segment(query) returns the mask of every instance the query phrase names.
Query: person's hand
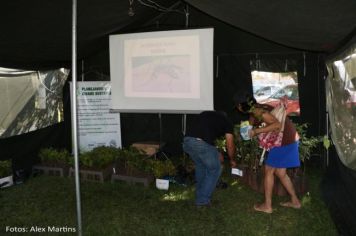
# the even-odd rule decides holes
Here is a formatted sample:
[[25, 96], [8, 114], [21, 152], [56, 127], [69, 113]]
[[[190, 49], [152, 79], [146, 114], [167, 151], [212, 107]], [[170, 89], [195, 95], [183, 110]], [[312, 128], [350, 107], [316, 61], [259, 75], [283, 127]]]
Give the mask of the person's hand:
[[232, 168], [236, 168], [237, 164], [235, 160], [230, 160], [231, 169]]
[[252, 130], [249, 130], [249, 137], [251, 138], [255, 136], [256, 134], [256, 133], [254, 129], [250, 129]]
[[224, 157], [222, 153], [220, 151], [218, 155], [219, 155], [219, 161], [222, 163], [224, 163]]

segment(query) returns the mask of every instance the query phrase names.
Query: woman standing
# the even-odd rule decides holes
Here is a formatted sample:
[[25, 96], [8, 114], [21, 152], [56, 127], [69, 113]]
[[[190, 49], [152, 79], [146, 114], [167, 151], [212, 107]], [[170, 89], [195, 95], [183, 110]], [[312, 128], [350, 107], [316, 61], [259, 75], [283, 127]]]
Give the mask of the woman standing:
[[[300, 166], [299, 153], [298, 149], [299, 141], [298, 143], [299, 137], [294, 125], [288, 117], [286, 117], [284, 126], [282, 144], [280, 147], [274, 147], [269, 150], [268, 156], [265, 162], [265, 174], [264, 179], [265, 199], [263, 203], [254, 205], [254, 210], [272, 214], [272, 192], [274, 184], [274, 174], [278, 177], [280, 181], [287, 191], [290, 196], [290, 201], [280, 203], [281, 206], [294, 208], [297, 209], [301, 208], [301, 204], [295, 192], [293, 184], [286, 171], [287, 168], [298, 167]], [[280, 132], [282, 125], [270, 112], [273, 108], [273, 107], [266, 105], [258, 104], [254, 98], [250, 96], [235, 96], [234, 98], [237, 110], [243, 113], [250, 115], [250, 123], [255, 127], [250, 132], [250, 137], [253, 137], [262, 133], [273, 132]], [[265, 123], [265, 126], [261, 127], [261, 123]]]

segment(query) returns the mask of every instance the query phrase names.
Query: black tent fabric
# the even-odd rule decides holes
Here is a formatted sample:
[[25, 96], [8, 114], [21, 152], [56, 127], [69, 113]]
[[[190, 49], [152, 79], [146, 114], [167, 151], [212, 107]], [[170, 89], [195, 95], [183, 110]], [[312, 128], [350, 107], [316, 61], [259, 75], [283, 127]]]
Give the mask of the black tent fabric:
[[[168, 9], [178, 9], [182, 12], [182, 8], [187, 3], [208, 14], [245, 31], [285, 46], [308, 51], [331, 52], [341, 45], [354, 32], [356, 25], [356, 2], [352, 0], [341, 0], [337, 1], [327, 0], [301, 1], [285, 0], [266, 1], [260, 0], [226, 0], [222, 1], [208, 0], [201, 1], [195, 0], [178, 1], [174, 0], [155, 0], [156, 3]], [[0, 43], [0, 65], [15, 68], [57, 67], [70, 64], [71, 56], [71, 6], [72, 0], [6, 0], [1, 2], [0, 15], [0, 26], [1, 30]], [[81, 59], [89, 56], [107, 46], [108, 34], [137, 28], [150, 22], [154, 23], [158, 16], [165, 13], [139, 3], [148, 1], [133, 1], [132, 7], [136, 15], [128, 16], [129, 1], [105, 0], [78, 0], [78, 58]], [[173, 13], [178, 18], [177, 13]]]
[[210, 15], [246, 31], [277, 43], [294, 48], [311, 51], [330, 52], [336, 49], [344, 43], [353, 34], [356, 27], [356, 2], [352, 0], [339, 0], [341, 1], [323, 0], [304, 1], [284, 0], [265, 1], [261, 0], [226, 0], [222, 1], [208, 0], [187, 0], [187, 2]]
[[356, 195], [356, 172], [344, 166], [338, 157], [335, 147], [331, 147], [329, 154], [330, 162], [325, 175], [322, 182], [321, 187], [324, 199], [330, 211], [331, 215], [340, 235], [356, 235], [356, 207], [355, 203]]
[[[70, 67], [71, 57], [72, 15], [72, 0], [53, 0], [49, 1], [43, 0], [7, 0], [1, 2], [0, 15], [0, 26], [1, 30], [0, 43], [0, 63], [1, 67], [20, 68], [24, 69], [31, 68], [57, 68], [61, 66]], [[161, 13], [152, 8], [146, 7], [135, 1], [132, 7], [135, 13], [132, 17], [128, 15], [129, 1], [105, 0], [106, 1], [94, 0], [78, 0], [77, 19], [78, 59], [87, 57], [101, 50], [107, 46], [109, 34], [120, 30], [124, 30], [129, 26], [131, 29], [149, 21]], [[170, 7], [174, 5], [175, 0], [161, 0], [162, 5]]]
[[1, 152], [0, 156], [0, 160], [12, 159], [12, 164], [14, 171], [23, 170], [28, 174], [31, 173], [32, 165], [39, 161], [38, 156], [38, 152], [40, 148], [47, 147], [66, 148], [70, 140], [62, 138], [66, 136], [64, 133], [66, 123], [62, 122], [57, 124], [41, 129], [21, 135], [19, 135], [4, 139], [1, 139], [0, 144], [0, 148]]

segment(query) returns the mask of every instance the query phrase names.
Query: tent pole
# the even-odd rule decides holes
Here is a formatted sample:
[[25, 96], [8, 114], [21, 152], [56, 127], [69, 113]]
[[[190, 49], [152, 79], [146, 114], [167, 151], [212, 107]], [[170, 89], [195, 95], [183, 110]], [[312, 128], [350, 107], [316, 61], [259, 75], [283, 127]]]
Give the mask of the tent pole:
[[77, 89], [77, 0], [73, 0], [72, 3], [72, 83], [73, 87], [72, 92], [72, 107], [71, 105], [72, 121], [73, 126], [72, 128], [73, 136], [72, 134], [73, 140], [73, 148], [75, 167], [75, 173], [76, 196], [77, 220], [77, 232], [79, 236], [83, 235], [82, 234], [82, 228], [81, 205], [80, 189], [79, 172], [78, 148], [77, 129], [77, 97], [76, 93]]
[[[329, 115], [327, 111], [326, 113], [326, 134], [329, 139]], [[328, 168], [329, 164], [329, 151], [330, 150], [326, 149], [326, 165]]]
[[81, 75], [81, 79], [83, 82], [85, 77], [84, 68], [84, 60], [82, 60], [81, 63], [81, 73], [82, 71]]
[[185, 27], [188, 28], [189, 26], [189, 8], [188, 4], [186, 4], [185, 9], [185, 18], [186, 16]]
[[[186, 126], [187, 120], [187, 114], [183, 114], [182, 119], [182, 132], [183, 140], [186, 134], [186, 128], [187, 124]], [[186, 154], [182, 148], [183, 154], [182, 153], [183, 157], [183, 162], [184, 160], [183, 164], [185, 164], [186, 156]]]

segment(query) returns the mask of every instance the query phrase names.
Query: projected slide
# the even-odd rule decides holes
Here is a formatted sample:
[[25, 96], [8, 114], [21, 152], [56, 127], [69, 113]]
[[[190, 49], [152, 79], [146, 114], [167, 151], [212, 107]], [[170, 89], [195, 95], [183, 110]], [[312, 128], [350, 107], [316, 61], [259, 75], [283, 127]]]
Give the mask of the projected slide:
[[171, 112], [197, 113], [203, 110], [213, 110], [213, 29], [198, 29], [196, 30], [185, 30], [152, 32], [110, 36], [110, 65], [112, 86], [113, 104], [113, 109], [124, 111], [145, 112]]
[[165, 37], [150, 39], [146, 39], [124, 40], [125, 68], [125, 95], [129, 97], [136, 97], [187, 98], [199, 98], [199, 40], [198, 36], [177, 36], [173, 37]]
[[[189, 64], [190, 58], [187, 54], [186, 56], [164, 56], [142, 57], [134, 57], [132, 60], [132, 79], [127, 82], [132, 86], [132, 90], [128, 90], [127, 96], [146, 96], [148, 95], [160, 97], [173, 96], [173, 94], [188, 94], [192, 92], [192, 89], [190, 85], [191, 78], [190, 77], [190, 69]], [[197, 94], [200, 92], [196, 90], [195, 93]]]

